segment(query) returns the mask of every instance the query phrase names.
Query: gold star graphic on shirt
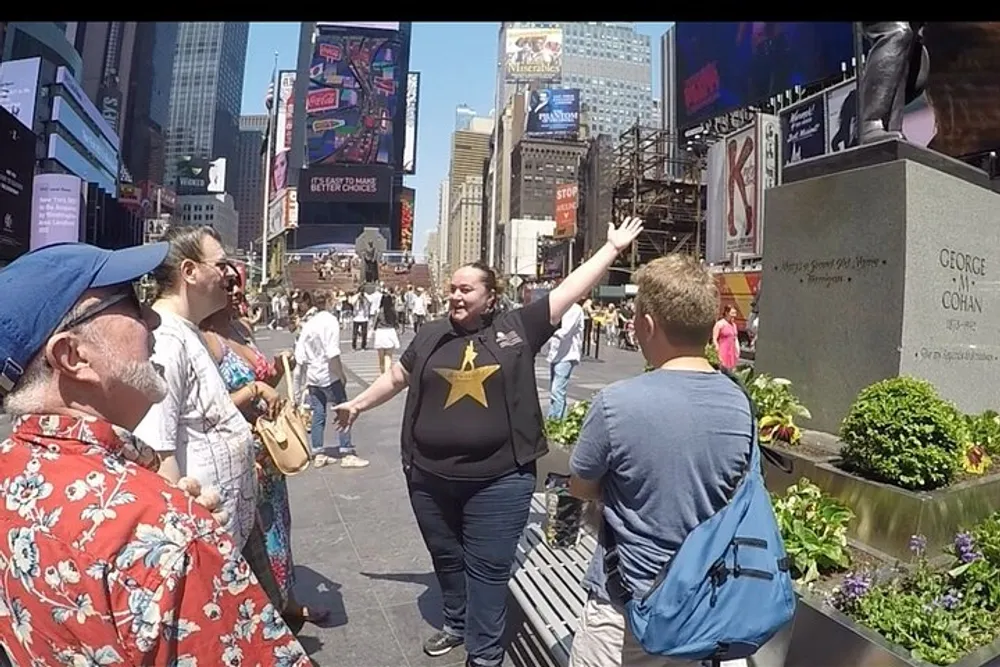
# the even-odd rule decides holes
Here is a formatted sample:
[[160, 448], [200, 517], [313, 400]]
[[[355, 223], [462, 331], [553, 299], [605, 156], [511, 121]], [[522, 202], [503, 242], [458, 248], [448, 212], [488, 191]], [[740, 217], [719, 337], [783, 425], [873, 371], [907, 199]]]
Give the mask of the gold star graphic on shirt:
[[499, 370], [500, 366], [495, 364], [475, 367], [474, 360], [478, 354], [475, 350], [473, 342], [469, 341], [464, 351], [463, 359], [460, 369], [432, 369], [450, 384], [449, 392], [444, 407], [446, 409], [457, 402], [466, 395], [488, 409], [488, 404], [484, 387], [485, 380]]

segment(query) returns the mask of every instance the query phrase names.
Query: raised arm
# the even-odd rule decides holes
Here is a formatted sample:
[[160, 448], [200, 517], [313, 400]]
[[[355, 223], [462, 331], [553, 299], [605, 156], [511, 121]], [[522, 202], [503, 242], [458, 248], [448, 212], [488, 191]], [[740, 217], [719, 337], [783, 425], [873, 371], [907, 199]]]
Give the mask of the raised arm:
[[549, 294], [550, 321], [554, 325], [558, 324], [571, 305], [590, 293], [610, 267], [621, 251], [630, 246], [643, 228], [641, 219], [635, 217], [626, 219], [616, 230], [612, 222], [608, 224], [607, 243], [568, 276], [555, 288]]

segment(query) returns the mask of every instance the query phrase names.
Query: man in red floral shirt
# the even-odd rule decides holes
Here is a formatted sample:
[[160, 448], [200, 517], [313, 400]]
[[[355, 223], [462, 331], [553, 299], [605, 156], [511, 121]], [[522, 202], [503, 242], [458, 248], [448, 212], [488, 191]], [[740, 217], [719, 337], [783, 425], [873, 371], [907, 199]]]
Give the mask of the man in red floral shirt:
[[111, 252], [83, 244], [57, 244], [24, 255], [0, 273], [0, 390], [6, 412], [17, 416], [12, 437], [0, 445], [0, 486], [5, 502], [0, 508], [0, 641], [15, 665], [148, 665], [182, 667], [233, 665], [304, 667], [311, 663], [224, 530], [195, 500], [157, 474], [158, 456], [129, 433], [167, 389], [150, 358], [156, 314], [139, 305], [132, 283], [158, 266], [167, 254], [167, 243]]

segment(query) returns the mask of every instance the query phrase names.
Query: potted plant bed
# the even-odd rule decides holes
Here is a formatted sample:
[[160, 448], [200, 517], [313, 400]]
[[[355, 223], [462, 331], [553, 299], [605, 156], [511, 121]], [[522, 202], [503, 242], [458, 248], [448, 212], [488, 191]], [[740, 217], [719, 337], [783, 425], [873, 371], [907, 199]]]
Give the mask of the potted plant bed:
[[914, 534], [926, 536], [929, 552], [937, 553], [950, 542], [955, 533], [964, 526], [974, 525], [1000, 509], [1000, 472], [963, 481], [946, 487], [928, 491], [912, 491], [896, 486], [867, 479], [843, 469], [841, 459], [816, 463], [810, 479], [827, 493], [841, 501], [853, 510], [856, 516], [849, 533], [852, 537], [895, 558], [908, 558], [908, 542]]
[[783, 493], [802, 478], [816, 479], [815, 468], [817, 464], [835, 460], [839, 457], [840, 444], [836, 436], [818, 431], [803, 430], [799, 441], [795, 446], [781, 441], [774, 441], [770, 443], [761, 443], [761, 447], [769, 454], [763, 457], [765, 480], [768, 490], [774, 493]]

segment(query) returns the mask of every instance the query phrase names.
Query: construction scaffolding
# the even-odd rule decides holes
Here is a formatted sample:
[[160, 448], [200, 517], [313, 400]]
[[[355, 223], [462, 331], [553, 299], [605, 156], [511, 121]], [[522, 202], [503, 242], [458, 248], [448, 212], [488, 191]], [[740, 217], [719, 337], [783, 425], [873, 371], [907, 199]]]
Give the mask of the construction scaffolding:
[[612, 215], [617, 225], [630, 215], [644, 219], [644, 231], [633, 245], [632, 252], [624, 257], [624, 264], [630, 271], [655, 258], [673, 252], [686, 252], [704, 256], [704, 221], [702, 175], [704, 167], [704, 155], [680, 148], [673, 132], [636, 125], [620, 135], [613, 161]]

